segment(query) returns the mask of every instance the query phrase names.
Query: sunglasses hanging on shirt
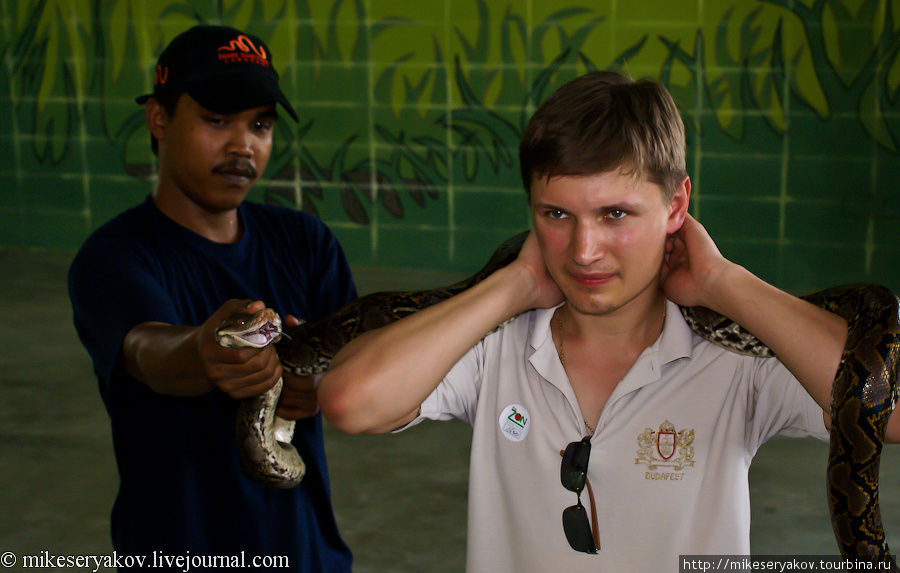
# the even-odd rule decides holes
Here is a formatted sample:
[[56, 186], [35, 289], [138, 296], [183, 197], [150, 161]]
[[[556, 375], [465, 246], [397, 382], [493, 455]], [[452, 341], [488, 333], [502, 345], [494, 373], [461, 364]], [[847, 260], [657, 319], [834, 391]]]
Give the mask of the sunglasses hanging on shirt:
[[[596, 507], [591, 486], [587, 478], [587, 472], [591, 446], [589, 437], [585, 437], [580, 441], [571, 443], [561, 452], [562, 460], [560, 473], [562, 485], [568, 490], [575, 492], [578, 496], [576, 504], [565, 509], [562, 515], [563, 528], [567, 539], [571, 547], [577, 551], [593, 554], [598, 552], [600, 547], [598, 530]], [[580, 499], [580, 495], [586, 484], [591, 503], [591, 521], [589, 522], [586, 510]]]

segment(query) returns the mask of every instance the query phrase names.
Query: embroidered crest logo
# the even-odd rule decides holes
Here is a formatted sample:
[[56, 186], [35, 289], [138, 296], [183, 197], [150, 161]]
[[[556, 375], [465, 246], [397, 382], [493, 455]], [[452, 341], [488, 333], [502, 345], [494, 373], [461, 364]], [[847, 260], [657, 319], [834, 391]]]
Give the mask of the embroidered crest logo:
[[685, 468], [694, 466], [694, 429], [677, 430], [671, 422], [666, 420], [655, 430], [648, 427], [637, 437], [638, 449], [634, 464], [645, 464], [649, 470], [647, 479], [680, 479], [681, 473], [676, 477], [661, 478], [653, 476], [651, 472], [663, 467], [670, 468], [675, 472], [679, 472]]

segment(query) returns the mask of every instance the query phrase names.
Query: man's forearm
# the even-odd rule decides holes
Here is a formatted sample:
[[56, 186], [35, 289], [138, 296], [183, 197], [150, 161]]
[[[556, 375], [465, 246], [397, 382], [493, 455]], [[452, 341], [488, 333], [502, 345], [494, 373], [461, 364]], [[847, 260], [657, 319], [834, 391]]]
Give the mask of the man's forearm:
[[514, 269], [506, 268], [495, 273], [483, 282], [448, 300], [423, 310], [383, 328], [367, 333], [353, 341], [338, 353], [319, 385], [319, 402], [324, 414], [334, 426], [348, 433], [376, 433], [389, 431], [411, 420], [417, 415], [420, 404], [434, 389], [457, 361], [490, 330], [508, 318], [530, 308]]
[[[721, 289], [714, 309], [730, 318], [752, 333], [771, 349], [800, 382], [821, 407], [829, 421], [833, 383], [847, 339], [847, 325], [844, 319], [819, 307], [776, 289], [742, 268], [735, 266], [726, 273], [727, 285]], [[900, 443], [900, 407], [893, 412], [886, 429], [885, 442]]]
[[195, 328], [155, 322], [148, 322], [136, 326], [130, 330], [123, 341], [122, 352], [123, 366], [128, 374], [149, 386], [154, 392], [165, 395], [184, 396], [198, 396], [211, 391], [212, 386], [199, 366], [193, 339]]
[[826, 413], [830, 410], [831, 390], [847, 336], [847, 324], [841, 317], [769, 285], [742, 267], [731, 264], [714, 286], [708, 306], [733, 320], [752, 333], [772, 350], [801, 383]]

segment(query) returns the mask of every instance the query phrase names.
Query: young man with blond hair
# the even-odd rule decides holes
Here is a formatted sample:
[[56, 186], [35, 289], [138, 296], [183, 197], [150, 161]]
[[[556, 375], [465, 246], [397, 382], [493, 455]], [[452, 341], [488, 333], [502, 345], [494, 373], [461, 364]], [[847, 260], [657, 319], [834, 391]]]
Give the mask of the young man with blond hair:
[[[428, 419], [461, 418], [473, 426], [469, 489], [468, 570], [473, 572], [622, 571], [677, 571], [679, 554], [750, 554], [748, 468], [758, 446], [775, 434], [827, 438], [826, 426], [831, 387], [847, 333], [843, 319], [776, 289], [722, 257], [701, 225], [688, 214], [691, 185], [685, 169], [683, 124], [670, 95], [659, 83], [634, 82], [612, 72], [586, 73], [559, 89], [535, 112], [521, 140], [520, 163], [534, 224], [517, 260], [458, 296], [356, 339], [336, 356], [318, 391], [325, 417], [344, 432], [387, 432]], [[728, 353], [691, 333], [677, 305], [709, 307], [737, 321], [775, 351], [781, 360]], [[890, 434], [896, 440], [898, 416], [893, 416]], [[491, 330], [511, 317], [513, 322], [495, 332]]]

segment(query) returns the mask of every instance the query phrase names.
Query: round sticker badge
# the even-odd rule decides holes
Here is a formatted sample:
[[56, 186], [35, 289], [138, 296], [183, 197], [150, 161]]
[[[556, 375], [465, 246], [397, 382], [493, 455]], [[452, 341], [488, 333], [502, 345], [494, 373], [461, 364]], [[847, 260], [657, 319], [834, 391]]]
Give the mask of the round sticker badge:
[[518, 404], [511, 404], [504, 409], [499, 418], [499, 426], [501, 431], [508, 440], [515, 442], [520, 442], [526, 438], [530, 425], [530, 417], [526, 409], [522, 406]]

